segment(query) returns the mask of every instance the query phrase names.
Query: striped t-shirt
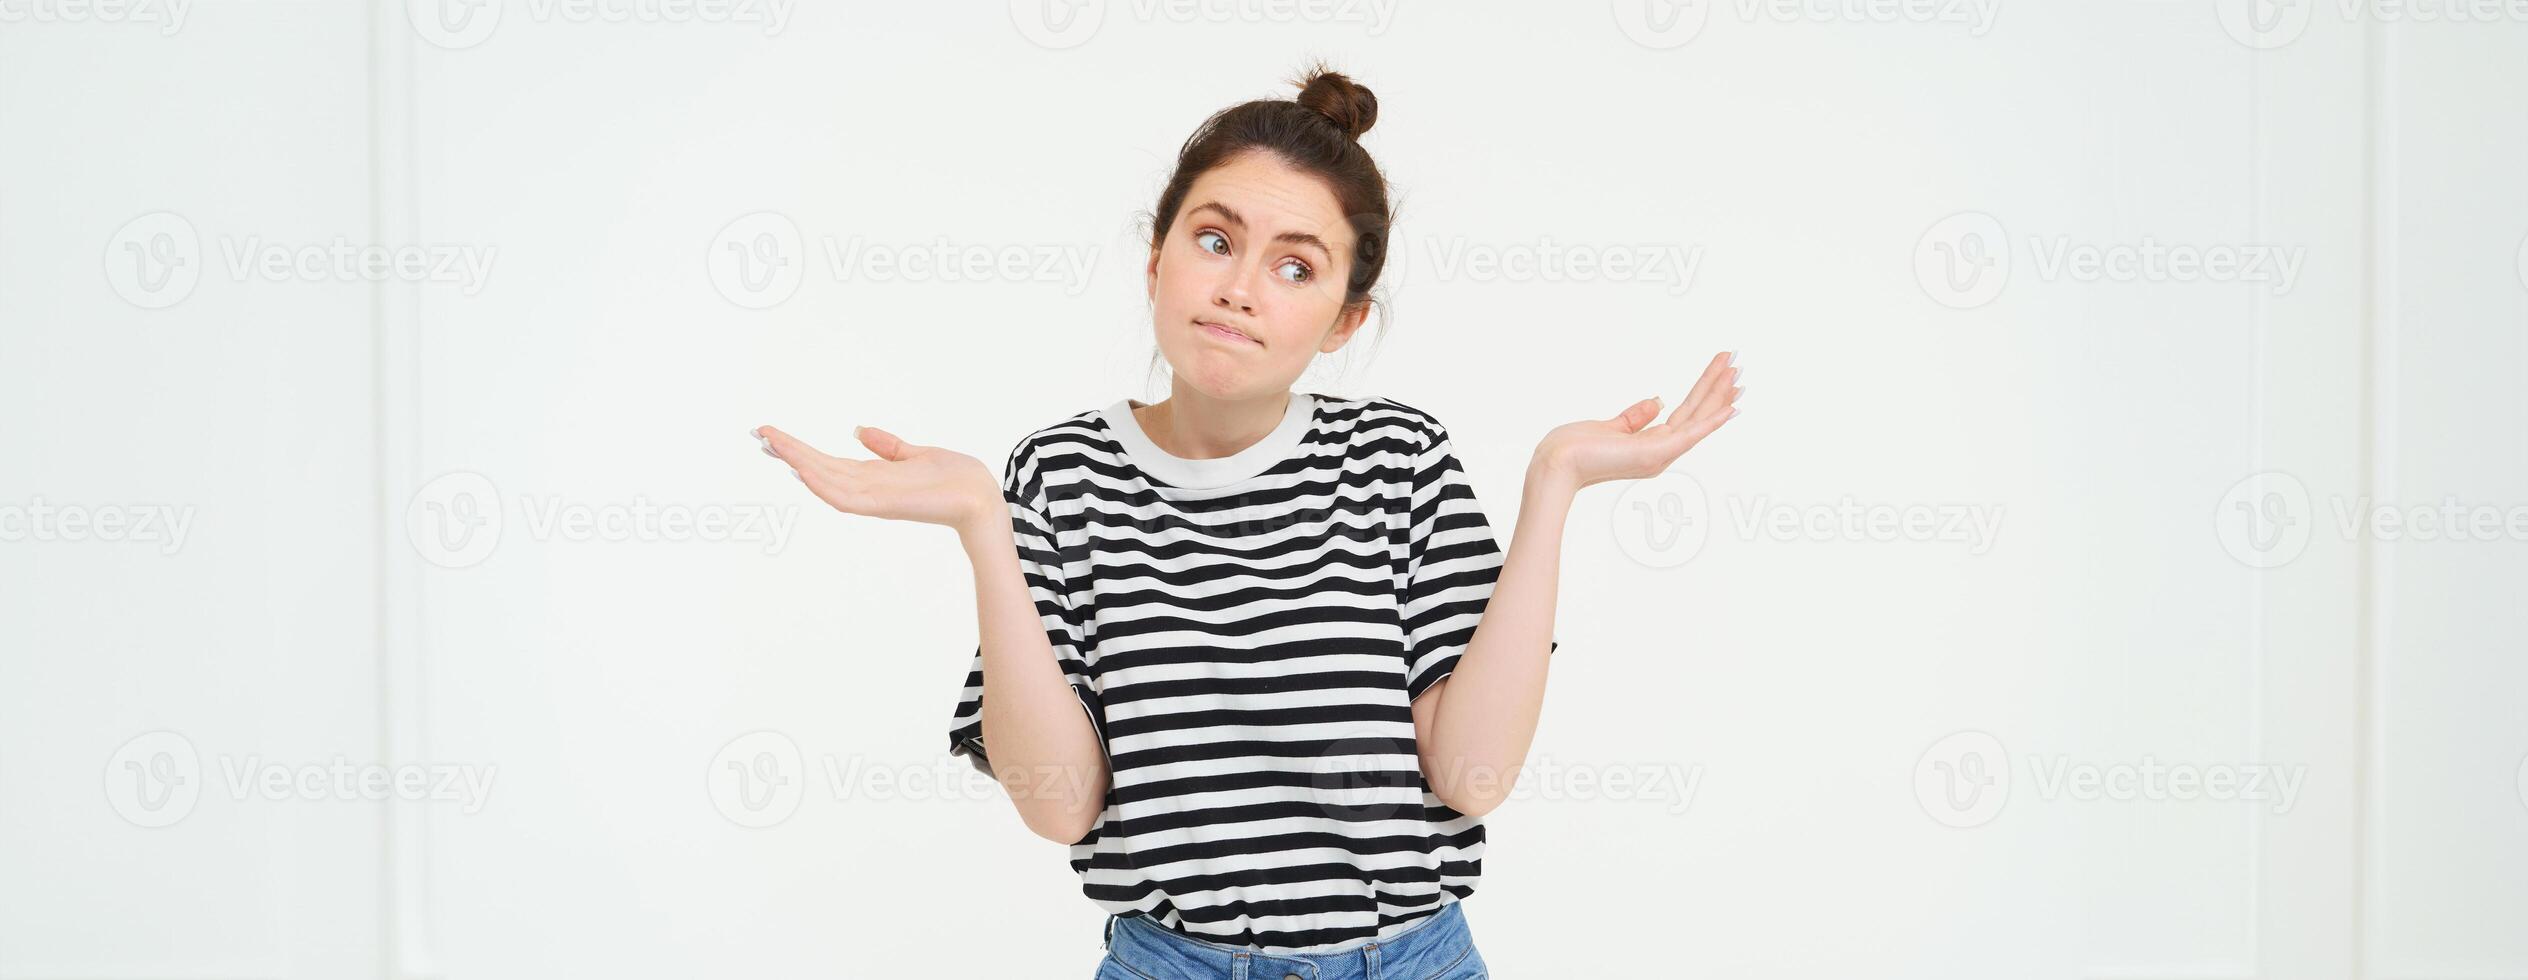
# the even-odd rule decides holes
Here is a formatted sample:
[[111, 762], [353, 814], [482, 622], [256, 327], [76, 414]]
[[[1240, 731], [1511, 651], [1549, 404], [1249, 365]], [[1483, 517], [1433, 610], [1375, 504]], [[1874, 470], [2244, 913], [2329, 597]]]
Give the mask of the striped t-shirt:
[[[1482, 821], [1450, 809], [1429, 791], [1419, 763], [1409, 701], [1452, 672], [1487, 604], [1503, 557], [1442, 426], [1429, 414], [1385, 398], [1339, 398], [1293, 391], [1282, 423], [1252, 447], [1226, 458], [1190, 461], [1166, 454], [1146, 437], [1127, 399], [1033, 432], [1012, 449], [1002, 477], [1022, 567], [1060, 664], [1103, 741], [1113, 780], [1096, 828], [1069, 849], [1087, 897], [1112, 914], [1137, 915], [1198, 939], [1274, 952], [1326, 951], [1393, 936], [1473, 891], [1486, 844]], [[978, 648], [950, 725], [951, 749], [990, 773], [981, 734], [982, 659]]]

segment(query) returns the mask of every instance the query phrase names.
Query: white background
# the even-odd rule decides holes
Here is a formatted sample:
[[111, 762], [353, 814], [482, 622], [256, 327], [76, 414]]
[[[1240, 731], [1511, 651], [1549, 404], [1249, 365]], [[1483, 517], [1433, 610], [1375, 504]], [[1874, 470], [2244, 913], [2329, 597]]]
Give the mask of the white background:
[[[1526, 796], [1499, 809], [1469, 921], [1497, 975], [2479, 980], [2528, 977], [2528, 526], [2528, 349], [2527, 10], [2440, 2], [2376, 9], [2321, 3], [1696, 4], [799, 4], [777, 24], [645, 4], [628, 20], [547, 4], [202, 2], [131, 10], [0, 0], [0, 727], [0, 977], [1087, 976], [1103, 924], [1062, 859], [943, 743], [975, 634], [964, 564], [945, 531], [843, 518], [813, 501], [741, 431], [769, 421], [840, 451], [864, 422], [999, 462], [1022, 433], [1126, 395], [1154, 399], [1140, 225], [1194, 123], [1325, 56], [1377, 91], [1382, 117], [1368, 137], [1403, 207], [1383, 342], [1310, 377], [1312, 390], [1397, 397], [1448, 422], [1497, 528], [1510, 527], [1527, 449], [1552, 425], [1683, 390], [1710, 351], [1741, 351], [1746, 413], [1659, 482], [1584, 491], [1564, 538], [1561, 643]], [[2086, 275], [2050, 257], [2142, 247], [2299, 256], [2292, 282]], [[231, 780], [335, 763], [489, 779], [481, 799], [346, 800], [325, 775], [273, 796]], [[2289, 799], [2114, 798], [2049, 779], [2141, 769], [2298, 774]], [[488, 279], [370, 280], [317, 261], [270, 279], [231, 260], [343, 243], [486, 262]], [[778, 516], [788, 536], [574, 533], [543, 518], [634, 508]], [[825, 262], [832, 248], [1030, 255], [1024, 274], [952, 283]], [[2443, 507], [2493, 523], [2457, 541], [2357, 519], [2370, 507]], [[1595, 259], [1676, 249], [1697, 256], [1690, 281], [1614, 277]], [[99, 534], [94, 514], [181, 514], [186, 532]], [[1999, 516], [1991, 538], [1940, 533], [1950, 514]], [[1645, 794], [1596, 781], [1682, 773]], [[1035, 255], [1088, 259], [1039, 282]]]

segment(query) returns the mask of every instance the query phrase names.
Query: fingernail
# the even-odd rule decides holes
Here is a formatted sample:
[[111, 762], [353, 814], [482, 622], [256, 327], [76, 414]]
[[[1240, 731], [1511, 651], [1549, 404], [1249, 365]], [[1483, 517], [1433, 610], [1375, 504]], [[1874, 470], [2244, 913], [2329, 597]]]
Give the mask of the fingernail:
[[1735, 351], [1731, 351], [1728, 356], [1727, 366], [1735, 367], [1738, 353]]
[[795, 468], [790, 471], [795, 478], [804, 484], [804, 477]]
[[768, 444], [761, 447], [763, 454], [769, 457], [777, 459], [781, 458], [777, 452], [775, 452]]

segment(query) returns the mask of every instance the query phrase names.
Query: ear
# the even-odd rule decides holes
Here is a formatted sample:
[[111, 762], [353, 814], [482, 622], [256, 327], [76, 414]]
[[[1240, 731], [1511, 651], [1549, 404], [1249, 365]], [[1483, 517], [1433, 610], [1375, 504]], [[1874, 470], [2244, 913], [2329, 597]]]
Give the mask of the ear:
[[1364, 324], [1371, 305], [1365, 299], [1363, 302], [1345, 307], [1339, 314], [1320, 347], [1320, 353], [1333, 353], [1346, 345]]
[[1145, 291], [1148, 301], [1155, 303], [1155, 299], [1160, 255], [1160, 249], [1153, 244], [1146, 269], [1146, 278]]

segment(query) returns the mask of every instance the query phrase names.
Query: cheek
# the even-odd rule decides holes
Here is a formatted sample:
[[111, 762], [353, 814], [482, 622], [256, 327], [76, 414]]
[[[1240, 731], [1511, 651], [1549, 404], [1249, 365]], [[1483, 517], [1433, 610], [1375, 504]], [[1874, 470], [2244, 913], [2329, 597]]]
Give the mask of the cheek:
[[1342, 304], [1340, 295], [1320, 290], [1293, 290], [1280, 297], [1269, 312], [1275, 335], [1283, 339], [1278, 346], [1286, 350], [1296, 349], [1298, 357], [1312, 356], [1338, 318]]
[[1162, 258], [1153, 297], [1154, 305], [1164, 311], [1173, 311], [1183, 316], [1189, 316], [1204, 305], [1210, 293], [1210, 286], [1205, 282], [1196, 256], [1171, 253]]
[[1315, 318], [1313, 310], [1285, 308], [1275, 311], [1269, 323], [1267, 334], [1272, 340], [1268, 350], [1278, 359], [1304, 359], [1313, 356], [1322, 337], [1325, 324]]

